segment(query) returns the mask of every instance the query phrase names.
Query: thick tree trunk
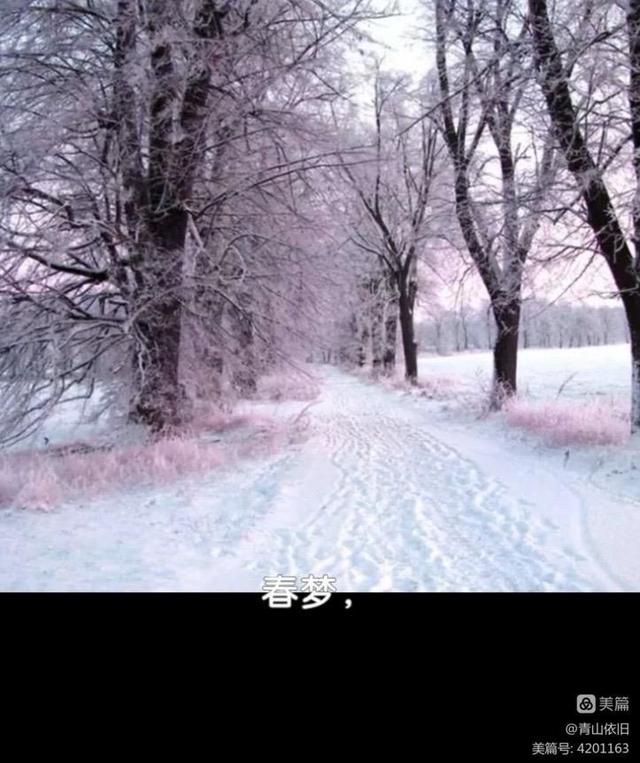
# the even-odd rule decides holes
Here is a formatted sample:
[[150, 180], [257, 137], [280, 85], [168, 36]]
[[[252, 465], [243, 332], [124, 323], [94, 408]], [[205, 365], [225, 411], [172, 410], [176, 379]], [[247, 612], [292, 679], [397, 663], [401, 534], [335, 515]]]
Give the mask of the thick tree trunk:
[[[197, 7], [193, 32], [192, 56], [183, 88], [179, 87], [173, 47], [173, 30], [177, 6], [168, 2], [150, 3], [145, 25], [152, 41], [149, 59], [152, 82], [149, 105], [149, 123], [146, 173], [143, 172], [142, 151], [136, 140], [137, 123], [124, 122], [127, 129], [122, 138], [123, 179], [129, 201], [125, 210], [130, 226], [140, 238], [140, 251], [132, 267], [138, 285], [133, 300], [134, 355], [136, 366], [133, 383], [137, 384], [130, 407], [130, 417], [148, 425], [156, 432], [172, 429], [180, 423], [183, 408], [188, 401], [179, 377], [185, 245], [188, 216], [187, 208], [205, 149], [205, 126], [212, 62], [205, 43], [223, 36], [222, 23], [224, 15], [211, 0], [203, 0]], [[135, 38], [134, 3], [122, 0], [118, 3], [119, 17], [118, 35], [120, 68], [132, 54]], [[131, 118], [131, 89], [126, 87], [126, 74], [120, 70], [116, 83], [120, 111]]]
[[133, 396], [130, 407], [130, 419], [149, 425], [154, 432], [172, 429], [180, 422], [184, 391], [180, 386], [179, 369], [182, 321], [182, 300], [183, 258], [187, 218], [185, 210], [179, 210], [151, 223], [152, 239], [146, 246], [138, 276], [140, 286], [134, 303], [134, 359], [135, 367]]
[[506, 303], [494, 306], [493, 310], [497, 328], [497, 336], [494, 348], [494, 371], [490, 401], [490, 410], [499, 410], [505, 400], [516, 392], [517, 384], [518, 333], [521, 307], [519, 296]]
[[405, 378], [413, 384], [417, 382], [418, 373], [417, 360], [417, 344], [415, 340], [414, 321], [414, 308], [416, 293], [416, 285], [414, 281], [407, 281], [401, 276], [399, 280], [399, 314], [404, 355], [405, 363]]
[[134, 393], [130, 408], [130, 420], [147, 425], [155, 432], [167, 431], [177, 426], [181, 419], [181, 405], [183, 401], [179, 382], [180, 324], [181, 307], [179, 301], [166, 299], [157, 310], [148, 310], [144, 318], [138, 320], [136, 326], [137, 346], [134, 351], [135, 374], [134, 381]]

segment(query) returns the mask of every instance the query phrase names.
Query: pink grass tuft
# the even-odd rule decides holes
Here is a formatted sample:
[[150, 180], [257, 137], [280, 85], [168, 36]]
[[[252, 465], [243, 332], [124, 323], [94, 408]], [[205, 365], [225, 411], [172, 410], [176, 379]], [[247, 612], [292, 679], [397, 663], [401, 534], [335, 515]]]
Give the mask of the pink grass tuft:
[[541, 435], [548, 444], [558, 447], [573, 445], [621, 445], [629, 439], [629, 430], [628, 415], [620, 405], [595, 400], [570, 402], [566, 401], [533, 401], [526, 398], [516, 398], [508, 403], [506, 410], [506, 420], [511, 425]]
[[247, 434], [234, 441], [212, 441], [196, 437], [191, 433], [149, 442], [93, 449], [86, 443], [73, 449], [68, 446], [55, 449], [8, 454], [0, 458], [0, 507], [11, 507], [48, 510], [69, 499], [90, 498], [109, 493], [117, 489], [168, 483], [197, 474], [203, 474], [234, 463], [237, 459], [268, 455], [275, 452], [295, 434], [290, 424], [280, 424], [262, 417], [243, 417], [242, 423], [248, 424]]

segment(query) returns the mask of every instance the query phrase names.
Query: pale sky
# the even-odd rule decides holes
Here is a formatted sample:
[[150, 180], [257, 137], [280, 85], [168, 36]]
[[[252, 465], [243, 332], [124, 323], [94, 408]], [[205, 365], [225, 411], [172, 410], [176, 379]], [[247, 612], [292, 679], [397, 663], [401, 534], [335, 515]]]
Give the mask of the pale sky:
[[[371, 54], [383, 58], [383, 71], [404, 71], [413, 76], [416, 82], [435, 66], [433, 53], [426, 39], [428, 33], [420, 0], [397, 0], [395, 4], [398, 13], [392, 17], [370, 24], [370, 33], [378, 44], [363, 44], [362, 49], [364, 56], [358, 55], [363, 71], [367, 55]], [[526, 279], [529, 292], [535, 277], [535, 292], [550, 299], [574, 300], [601, 303], [600, 293], [609, 293], [613, 288], [611, 277], [601, 257], [597, 257], [588, 270], [576, 282], [572, 283], [589, 257], [577, 262], [546, 268], [530, 265]], [[478, 276], [471, 276], [464, 290], [468, 302], [484, 300], [487, 296]], [[361, 105], [370, 104], [373, 97], [369, 80], [362, 86]], [[447, 303], [456, 297], [446, 294], [446, 289], [441, 291], [442, 300]], [[387, 0], [379, 0], [378, 8], [388, 8], [390, 4]]]
[[420, 3], [416, 0], [399, 0], [396, 4], [398, 9], [398, 15], [376, 22], [371, 22], [371, 33], [379, 43], [379, 51], [384, 57], [385, 69], [406, 71], [419, 77], [431, 68], [433, 62], [429, 52], [427, 44], [424, 40], [424, 22]]

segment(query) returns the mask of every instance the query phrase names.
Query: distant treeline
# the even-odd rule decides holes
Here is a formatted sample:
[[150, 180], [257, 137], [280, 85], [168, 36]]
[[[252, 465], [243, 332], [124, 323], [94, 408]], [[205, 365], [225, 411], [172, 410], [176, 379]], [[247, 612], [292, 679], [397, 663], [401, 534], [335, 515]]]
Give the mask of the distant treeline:
[[[520, 347], [577, 347], [628, 342], [628, 331], [622, 306], [605, 306], [599, 307], [566, 303], [552, 303], [537, 299], [523, 300], [519, 341]], [[496, 337], [495, 321], [488, 306], [477, 308], [464, 306], [456, 310], [432, 311], [428, 318], [420, 323], [417, 331], [420, 349], [446, 353], [477, 349], [493, 349]]]

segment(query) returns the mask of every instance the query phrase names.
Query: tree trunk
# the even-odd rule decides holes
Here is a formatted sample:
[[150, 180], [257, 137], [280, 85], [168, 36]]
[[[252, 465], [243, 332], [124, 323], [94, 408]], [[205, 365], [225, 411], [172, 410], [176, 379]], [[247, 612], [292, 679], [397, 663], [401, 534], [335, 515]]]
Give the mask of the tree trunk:
[[417, 382], [418, 373], [417, 360], [417, 344], [415, 340], [414, 323], [414, 308], [416, 293], [416, 286], [415, 281], [404, 279], [401, 274], [399, 281], [399, 314], [403, 347], [405, 363], [405, 378], [413, 384]]
[[632, 364], [632, 383], [631, 406], [631, 433], [634, 434], [640, 431], [640, 326], [634, 332], [634, 338], [631, 344]]
[[208, 256], [200, 256], [195, 265], [196, 284], [193, 315], [186, 317], [192, 339], [191, 382], [196, 397], [208, 401], [217, 401], [221, 398], [223, 385], [222, 379], [225, 368], [222, 346], [223, 324], [227, 318], [228, 304], [216, 290], [211, 289], [210, 284], [217, 284], [216, 274], [212, 266], [213, 259]]
[[[386, 308], [385, 327], [385, 345], [383, 361], [385, 375], [392, 375], [395, 369], [396, 361], [397, 328], [398, 322], [398, 298], [397, 293], [392, 293], [388, 300]], [[390, 284], [389, 289], [393, 288], [395, 292], [395, 284]]]
[[[128, 129], [123, 137], [123, 180], [130, 202], [126, 210], [128, 222], [140, 231], [140, 257], [133, 267], [138, 290], [133, 297], [136, 374], [133, 381], [138, 384], [130, 408], [130, 417], [148, 425], [157, 433], [179, 425], [183, 405], [187, 403], [185, 388], [180, 384], [179, 370], [185, 249], [189, 202], [192, 196], [196, 176], [204, 156], [206, 141], [205, 123], [208, 115], [207, 104], [210, 88], [212, 62], [210, 52], [201, 44], [222, 37], [223, 14], [213, 2], [203, 0], [196, 9], [192, 43], [193, 54], [183, 86], [177, 87], [176, 55], [173, 48], [173, 28], [177, 7], [168, 1], [150, 4], [145, 24], [153, 42], [149, 55], [151, 82], [146, 174], [143, 172], [142, 151], [135, 138], [135, 123], [124, 122]], [[133, 2], [119, 2], [119, 59], [122, 66], [134, 45]], [[116, 89], [120, 111], [131, 117], [131, 89], [126, 87], [126, 74], [120, 70]]]
[[180, 423], [180, 408], [183, 401], [179, 381], [180, 331], [180, 316], [181, 312], [179, 300], [163, 300], [165, 309], [149, 310], [145, 317], [138, 320], [136, 326], [138, 345], [134, 350], [135, 375], [134, 380], [134, 393], [130, 407], [130, 420], [147, 425], [155, 432], [169, 431]]
[[253, 317], [250, 310], [251, 298], [249, 294], [238, 297], [241, 309], [233, 311], [234, 328], [233, 332], [236, 336], [236, 356], [237, 360], [232, 375], [232, 382], [235, 389], [243, 396], [250, 396], [256, 392], [257, 388], [256, 360], [254, 352], [254, 332]]
[[141, 268], [138, 272], [140, 287], [135, 299], [134, 312], [137, 316], [134, 322], [134, 392], [130, 407], [130, 419], [149, 425], [154, 432], [173, 429], [179, 423], [184, 394], [179, 378], [182, 312], [182, 275], [184, 244], [186, 228], [186, 211], [179, 210], [153, 225], [153, 239], [145, 248]]
[[515, 297], [507, 302], [499, 305], [494, 305], [493, 309], [497, 327], [497, 336], [494, 348], [494, 372], [490, 402], [490, 410], [499, 410], [505, 400], [516, 392], [517, 380], [518, 332], [521, 306], [519, 297]]
[[631, 378], [631, 400], [630, 423], [632, 434], [640, 432], [640, 295], [637, 291], [621, 295], [626, 312], [630, 343], [632, 373]]
[[358, 332], [357, 363], [360, 368], [364, 367], [366, 363], [367, 353], [367, 347], [369, 340], [369, 331], [368, 322], [366, 316]]
[[384, 355], [384, 302], [379, 290], [372, 289], [372, 298], [375, 300], [371, 307], [371, 330], [372, 352], [372, 365], [374, 374], [378, 374], [383, 365]]

